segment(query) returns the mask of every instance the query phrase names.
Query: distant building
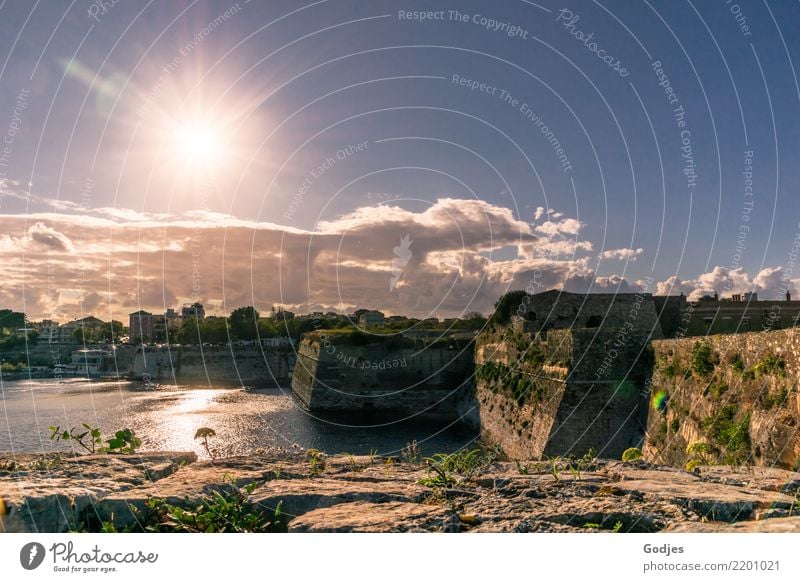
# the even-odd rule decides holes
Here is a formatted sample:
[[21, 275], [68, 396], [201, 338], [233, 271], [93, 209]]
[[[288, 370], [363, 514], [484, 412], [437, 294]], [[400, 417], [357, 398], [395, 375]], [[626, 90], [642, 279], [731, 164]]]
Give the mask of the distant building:
[[666, 335], [671, 337], [678, 336], [697, 336], [711, 334], [776, 330], [799, 326], [800, 320], [800, 301], [793, 300], [788, 292], [783, 300], [759, 300], [756, 293], [736, 294], [729, 298], [720, 298], [716, 296], [706, 296], [697, 301], [690, 302], [684, 295], [664, 297], [654, 297]]
[[361, 327], [383, 327], [385, 324], [385, 318], [384, 313], [376, 310], [366, 310], [360, 314], [358, 320]]
[[271, 319], [278, 320], [287, 320], [295, 318], [295, 313], [281, 308], [276, 309], [274, 307], [271, 315]]
[[370, 311], [371, 310], [362, 308], [354, 311], [352, 315], [352, 320], [357, 322], [360, 321], [360, 316]]
[[180, 327], [182, 318], [174, 309], [170, 308], [162, 315], [152, 315], [152, 339], [156, 341], [165, 341], [169, 339], [173, 341]]
[[175, 331], [176, 333], [179, 329], [181, 324], [181, 315], [171, 308], [166, 310], [164, 316], [167, 329], [171, 332]]
[[78, 329], [82, 329], [86, 332], [99, 332], [106, 323], [101, 320], [93, 316], [88, 316], [83, 318], [74, 320], [58, 327], [55, 331], [54, 335], [55, 339], [52, 343], [68, 344], [79, 343], [74, 334]]
[[195, 317], [199, 321], [203, 321], [205, 318], [205, 312], [203, 304], [197, 302], [190, 304], [183, 304], [181, 311], [181, 316], [184, 320], [190, 317]]
[[39, 334], [39, 341], [51, 343], [55, 343], [58, 336], [59, 323], [53, 320], [45, 319], [43, 320], [29, 323], [29, 327], [31, 328]]
[[71, 358], [71, 365], [76, 375], [85, 376], [92, 376], [97, 375], [106, 369], [108, 363], [111, 356], [111, 352], [105, 350], [95, 349], [81, 349], [73, 352]]
[[144, 310], [140, 310], [129, 315], [129, 341], [134, 342], [147, 342], [152, 341], [154, 334], [154, 319], [152, 314]]
[[793, 300], [788, 292], [784, 299], [771, 301], [759, 300], [756, 293], [735, 294], [729, 298], [720, 298], [718, 294], [706, 295], [695, 301], [690, 301], [683, 294], [667, 296], [644, 293], [607, 293], [585, 294], [551, 290], [528, 296], [510, 318], [511, 326], [518, 331], [545, 336], [550, 329], [585, 328], [626, 329], [626, 333], [636, 331], [649, 333], [652, 338], [667, 337], [702, 336], [712, 334], [775, 330], [800, 326], [800, 301]]

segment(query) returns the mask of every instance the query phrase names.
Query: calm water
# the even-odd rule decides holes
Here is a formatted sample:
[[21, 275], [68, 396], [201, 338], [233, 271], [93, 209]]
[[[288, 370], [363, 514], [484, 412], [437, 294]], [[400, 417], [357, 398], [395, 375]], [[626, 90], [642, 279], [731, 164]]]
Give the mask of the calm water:
[[380, 454], [394, 454], [415, 438], [425, 454], [455, 450], [473, 441], [475, 435], [461, 427], [419, 422], [407, 422], [379, 427], [353, 427], [315, 419], [302, 409], [288, 391], [270, 390], [248, 393], [239, 388], [215, 388], [192, 386], [161, 386], [155, 391], [141, 391], [141, 383], [34, 380], [3, 382], [0, 391], [0, 451], [33, 452], [68, 450], [68, 446], [50, 441], [48, 426], [79, 427], [84, 422], [101, 427], [106, 435], [122, 427], [130, 427], [143, 441], [142, 450], [196, 451], [201, 457], [205, 455], [193, 437], [198, 427], [212, 427], [218, 435], [211, 443], [223, 455], [252, 453], [257, 448], [290, 447], [294, 444], [307, 448], [316, 448], [331, 453], [367, 454], [373, 448]]

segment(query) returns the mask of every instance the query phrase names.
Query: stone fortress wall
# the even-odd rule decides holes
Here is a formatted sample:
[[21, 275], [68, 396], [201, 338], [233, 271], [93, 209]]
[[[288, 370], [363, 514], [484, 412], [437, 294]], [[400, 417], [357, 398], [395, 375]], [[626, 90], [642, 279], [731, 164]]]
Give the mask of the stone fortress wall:
[[438, 413], [452, 416], [470, 392], [473, 363], [471, 342], [448, 338], [429, 343], [396, 335], [338, 334], [313, 333], [306, 336], [300, 343], [297, 363], [292, 381], [292, 391], [310, 411], [321, 413], [381, 413], [405, 417], [413, 414]]
[[[476, 340], [476, 388], [482, 432], [487, 441], [496, 443], [512, 457], [525, 458], [584, 453], [590, 446], [600, 455], [618, 458], [627, 447], [642, 447], [647, 460], [684, 467], [691, 461], [714, 464], [753, 465], [797, 468], [800, 457], [800, 329], [673, 338], [675, 334], [696, 332], [696, 326], [684, 315], [685, 298], [636, 294], [587, 296], [554, 291], [531, 296], [506, 328], [483, 334]], [[597, 312], [605, 313], [597, 326]]]
[[[648, 460], [682, 466], [693, 460], [738, 465], [777, 466], [797, 469], [800, 454], [800, 329], [794, 328], [789, 330], [716, 335], [706, 337], [662, 340], [653, 342], [655, 363], [651, 382], [647, 437], [644, 452]], [[703, 443], [694, 454], [686, 450], [694, 443]]]
[[181, 346], [179, 347], [149, 347], [137, 349], [129, 373], [130, 378], [169, 382], [205, 382], [253, 385], [261, 387], [289, 387], [296, 358], [293, 348], [263, 348], [257, 347], [197, 346]]
[[[647, 399], [646, 389], [648, 362], [651, 358], [650, 340], [662, 336], [652, 301], [626, 302], [602, 320], [602, 301], [593, 301], [590, 310], [601, 314], [600, 325], [590, 328], [556, 329], [545, 325], [532, 332], [518, 325], [482, 334], [476, 341], [476, 393], [482, 434], [487, 441], [498, 444], [508, 455], [517, 458], [533, 458], [572, 454], [580, 456], [592, 449], [600, 456], [618, 458], [626, 448], [641, 445], [644, 439]], [[594, 313], [582, 314], [582, 309], [573, 305], [557, 314], [564, 326], [577, 319], [585, 323]], [[641, 324], [625, 325], [635, 304], [640, 314], [635, 317]], [[540, 299], [536, 307], [550, 308]], [[529, 320], [536, 322], [547, 309]]]

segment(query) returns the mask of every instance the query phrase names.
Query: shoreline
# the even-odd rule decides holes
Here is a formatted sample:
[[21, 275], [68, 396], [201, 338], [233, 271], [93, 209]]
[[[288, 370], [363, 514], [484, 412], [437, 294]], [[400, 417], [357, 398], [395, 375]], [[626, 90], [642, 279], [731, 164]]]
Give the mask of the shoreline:
[[800, 473], [775, 468], [711, 466], [694, 473], [641, 461], [624, 462], [605, 459], [559, 459], [544, 461], [508, 462], [478, 455], [450, 455], [452, 467], [441, 460], [424, 460], [407, 451], [395, 457], [329, 455], [313, 450], [276, 449], [257, 454], [199, 461], [195, 453], [162, 451], [127, 455], [106, 454], [75, 456], [34, 454], [9, 456], [0, 452], [0, 532], [129, 531], [167, 531], [150, 510], [157, 505], [189, 509], [214, 501], [216, 493], [237, 501], [244, 515], [281, 516], [281, 528], [261, 531], [315, 532], [566, 532], [773, 531], [800, 531]]

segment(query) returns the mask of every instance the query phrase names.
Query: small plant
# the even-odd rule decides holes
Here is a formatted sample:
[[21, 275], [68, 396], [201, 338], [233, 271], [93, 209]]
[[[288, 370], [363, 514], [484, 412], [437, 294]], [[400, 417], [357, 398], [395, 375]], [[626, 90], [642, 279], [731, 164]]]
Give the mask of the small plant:
[[551, 458], [545, 457], [545, 461], [548, 463], [549, 473], [553, 476], [555, 481], [559, 482], [559, 474], [562, 468], [561, 458], [556, 456]]
[[615, 524], [612, 530], [613, 533], [619, 533], [621, 530], [623, 526], [623, 524], [622, 522], [618, 520]]
[[583, 524], [583, 528], [590, 529], [601, 529], [601, 524], [592, 522], [587, 522]]
[[743, 374], [746, 368], [745, 363], [740, 354], [736, 353], [730, 360], [730, 364], [733, 370], [740, 374]]
[[676, 357], [669, 360], [670, 361], [663, 360], [660, 362], [658, 368], [666, 378], [673, 378], [682, 375], [683, 371], [680, 360]]
[[455, 474], [464, 477], [469, 477], [478, 471], [493, 458], [491, 454], [486, 454], [480, 448], [471, 450], [462, 450], [451, 454], [439, 453], [425, 459], [425, 463], [428, 468], [429, 477], [420, 480], [420, 484], [434, 488], [447, 488], [456, 482]]
[[51, 432], [50, 439], [57, 442], [66, 441], [74, 441], [88, 453], [93, 454], [97, 452], [102, 453], [116, 453], [127, 454], [134, 453], [142, 444], [141, 439], [137, 438], [133, 430], [126, 428], [116, 431], [113, 437], [106, 441], [106, 446], [102, 446], [103, 440], [101, 429], [97, 427], [93, 427], [86, 423], [82, 423], [83, 431], [75, 427], [62, 431], [60, 426], [49, 426]]
[[140, 447], [142, 443], [141, 439], [137, 438], [133, 430], [126, 428], [115, 432], [114, 437], [106, 441], [108, 446], [102, 449], [103, 452], [120, 453], [133, 453]]
[[430, 457], [424, 461], [428, 468], [429, 476], [420, 480], [419, 484], [435, 489], [446, 489], [455, 483], [455, 479], [438, 464], [434, 462]]
[[419, 463], [420, 455], [420, 451], [416, 440], [413, 440], [405, 446], [401, 451], [401, 458], [406, 462], [415, 465]]
[[689, 460], [686, 464], [685, 468], [687, 471], [694, 472], [700, 465], [709, 465], [713, 464], [716, 451], [709, 443], [701, 442], [694, 442], [687, 445], [686, 452], [689, 456]]
[[48, 426], [51, 432], [50, 439], [57, 442], [66, 441], [73, 441], [89, 453], [94, 454], [99, 446], [103, 444], [101, 428], [93, 427], [86, 423], [82, 423], [82, 427], [87, 430], [81, 431], [75, 427], [62, 431], [60, 426]]
[[62, 456], [57, 454], [53, 456], [41, 456], [24, 465], [24, 470], [39, 471], [50, 471], [59, 465], [63, 460]]
[[625, 450], [622, 454], [621, 460], [625, 462], [629, 462], [637, 460], [642, 458], [642, 452], [640, 448], [632, 447]]
[[270, 513], [250, 502], [250, 496], [255, 488], [255, 484], [251, 484], [243, 489], [236, 488], [227, 492], [213, 491], [211, 495], [203, 499], [194, 507], [189, 509], [168, 503], [159, 499], [151, 499], [148, 503], [148, 508], [154, 512], [157, 517], [156, 524], [148, 527], [150, 531], [169, 532], [236, 533], [287, 532], [287, 521], [281, 510], [282, 502]]
[[371, 466], [374, 465], [377, 455], [377, 449], [372, 448], [369, 452], [369, 463]]
[[526, 465], [522, 464], [519, 459], [514, 459], [519, 474], [524, 475], [528, 475], [530, 472], [530, 468]]
[[322, 474], [326, 468], [326, 459], [324, 453], [316, 449], [312, 448], [307, 450], [306, 455], [309, 461], [310, 467], [310, 477], [314, 478]]
[[392, 457], [387, 457], [384, 461], [384, 465], [387, 479], [391, 478], [392, 472], [395, 462], [394, 458]]
[[215, 457], [210, 448], [209, 442], [209, 438], [215, 437], [216, 433], [214, 429], [207, 427], [201, 427], [195, 432], [194, 440], [203, 439], [201, 444], [210, 458], [214, 459]]

